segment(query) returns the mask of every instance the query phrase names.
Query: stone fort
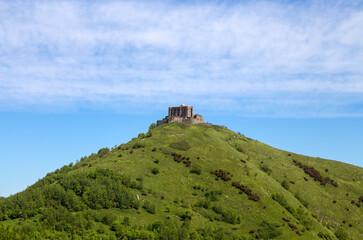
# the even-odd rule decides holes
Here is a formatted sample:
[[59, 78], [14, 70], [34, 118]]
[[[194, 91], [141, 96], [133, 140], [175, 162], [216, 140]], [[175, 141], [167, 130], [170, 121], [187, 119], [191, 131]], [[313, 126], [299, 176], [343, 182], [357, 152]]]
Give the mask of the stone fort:
[[169, 107], [168, 116], [167, 116], [163, 119], [157, 121], [157, 126], [159, 126], [163, 124], [174, 122], [183, 122], [193, 124], [205, 123], [203, 118], [202, 115], [196, 114], [194, 116], [193, 106], [187, 106], [183, 104], [181, 106], [175, 107]]

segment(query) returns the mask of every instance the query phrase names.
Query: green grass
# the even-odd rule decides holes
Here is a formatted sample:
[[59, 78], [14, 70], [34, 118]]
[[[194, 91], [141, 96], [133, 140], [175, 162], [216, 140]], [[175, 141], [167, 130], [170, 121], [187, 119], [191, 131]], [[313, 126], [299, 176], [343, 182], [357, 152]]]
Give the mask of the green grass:
[[[295, 239], [322, 239], [318, 236], [328, 235], [335, 240], [334, 232], [338, 231], [338, 236], [345, 236], [345, 232], [353, 239], [361, 239], [363, 232], [363, 206], [359, 207], [351, 202], [363, 195], [363, 169], [352, 165], [334, 161], [300, 155], [276, 149], [233, 132], [224, 127], [204, 124], [196, 125], [181, 123], [171, 123], [154, 128], [148, 134], [141, 134], [127, 143], [110, 150], [104, 148], [97, 154], [93, 154], [73, 166], [67, 166], [48, 175], [33, 186], [22, 192], [0, 201], [0, 231], [8, 226], [15, 231], [28, 223], [35, 232], [46, 233], [57, 238], [71, 238], [72, 233], [85, 238], [95, 236], [121, 237], [125, 236], [144, 239], [165, 239], [168, 234], [171, 238], [176, 234], [181, 239], [253, 239], [258, 238]], [[66, 205], [63, 200], [44, 198], [53, 204], [38, 203], [34, 200], [29, 200], [32, 193], [40, 193], [49, 185], [61, 184], [67, 177], [72, 175], [76, 177], [100, 168], [109, 169], [120, 175], [120, 179], [129, 178], [130, 183], [124, 183], [127, 192], [133, 195], [138, 206], [126, 209], [116, 208], [114, 202], [104, 203], [107, 208], [92, 209], [82, 203], [82, 196], [76, 196], [74, 201], [79, 201], [79, 208], [65, 210], [84, 221], [77, 230], [71, 227], [56, 231], [52, 226], [44, 227], [44, 209]], [[338, 187], [328, 184], [323, 186], [294, 164], [293, 160], [315, 168], [323, 177], [328, 177], [338, 182]], [[246, 186], [261, 197], [259, 201], [251, 201], [245, 193], [232, 186], [232, 182], [237, 182]], [[216, 180], [216, 176], [210, 172], [220, 169], [230, 174], [231, 181]], [[116, 221], [113, 225], [86, 214], [90, 211], [101, 216], [109, 214], [109, 219]], [[21, 215], [10, 217], [13, 212], [21, 212], [27, 208], [34, 210], [33, 215], [25, 217]], [[282, 218], [288, 219], [297, 229], [292, 230]], [[130, 226], [121, 225], [125, 216], [129, 218]], [[182, 162], [174, 161], [173, 153], [181, 156]], [[283, 200], [272, 199], [272, 194], [280, 196]], [[131, 234], [136, 225], [139, 233]], [[26, 199], [18, 205], [16, 199]], [[103, 180], [96, 180], [97, 184], [101, 184]]]

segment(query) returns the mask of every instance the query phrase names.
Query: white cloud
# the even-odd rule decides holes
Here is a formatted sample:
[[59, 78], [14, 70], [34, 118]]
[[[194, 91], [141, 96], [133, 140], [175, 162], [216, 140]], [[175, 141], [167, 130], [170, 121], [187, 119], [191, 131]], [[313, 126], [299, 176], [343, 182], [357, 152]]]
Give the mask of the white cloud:
[[[363, 12], [362, 6], [337, 2], [316, 4], [287, 4], [262, 2], [230, 5], [214, 3], [190, 4], [184, 3], [116, 2], [111, 1], [88, 3], [80, 1], [46, 2], [42, 1], [28, 2], [0, 2], [0, 106], [4, 107], [15, 102], [20, 105], [58, 104], [63, 101], [77, 105], [80, 100], [96, 104], [103, 101], [111, 105], [116, 102], [161, 102], [178, 93], [176, 100], [187, 98], [207, 106], [209, 102], [218, 102], [225, 108], [231, 108], [227, 104], [248, 103], [255, 109], [241, 108], [248, 115], [277, 115], [279, 110], [265, 111], [273, 105], [285, 109], [286, 115], [319, 115], [320, 109], [331, 106], [329, 114], [340, 116], [363, 115], [363, 109], [355, 108], [353, 112], [347, 112], [344, 106], [362, 104], [363, 97], [356, 96], [363, 93]], [[309, 98], [319, 99], [312, 108]], [[297, 102], [303, 107], [300, 113], [296, 113]], [[287, 98], [280, 97], [288, 94]]]

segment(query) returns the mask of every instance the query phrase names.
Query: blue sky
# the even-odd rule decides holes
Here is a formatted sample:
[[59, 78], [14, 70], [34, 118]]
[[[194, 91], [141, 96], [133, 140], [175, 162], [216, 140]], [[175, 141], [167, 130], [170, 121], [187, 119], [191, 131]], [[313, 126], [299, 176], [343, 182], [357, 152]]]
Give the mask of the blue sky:
[[0, 183], [0, 194], [5, 196], [23, 189], [51, 171], [105, 146], [109, 147], [127, 141], [139, 132], [146, 131], [149, 124], [165, 115], [167, 107], [184, 103], [192, 106], [210, 122], [223, 125], [276, 147], [312, 156], [320, 156], [363, 166], [363, 8], [362, 1], [270, 1], [189, 1], [181, 3], [177, 1], [87, 1], [0, 1], [0, 107], [1, 155]]

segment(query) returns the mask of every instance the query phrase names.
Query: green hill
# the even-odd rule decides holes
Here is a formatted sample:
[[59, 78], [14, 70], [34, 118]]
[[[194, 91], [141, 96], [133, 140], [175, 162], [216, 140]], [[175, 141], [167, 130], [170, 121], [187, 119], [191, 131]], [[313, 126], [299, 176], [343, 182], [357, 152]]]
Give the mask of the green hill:
[[153, 129], [126, 143], [112, 149], [104, 148], [78, 162], [54, 171], [24, 191], [0, 200], [0, 239], [363, 239], [363, 168], [339, 162], [295, 154], [277, 149], [233, 132], [224, 127], [207, 124], [194, 125], [179, 123], [171, 123]]

